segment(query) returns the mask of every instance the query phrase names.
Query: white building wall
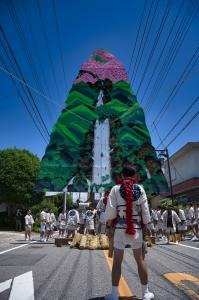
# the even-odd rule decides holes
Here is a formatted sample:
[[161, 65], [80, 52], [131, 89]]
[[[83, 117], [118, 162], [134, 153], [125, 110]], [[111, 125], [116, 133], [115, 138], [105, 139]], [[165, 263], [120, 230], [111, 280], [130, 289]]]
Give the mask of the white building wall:
[[[199, 143], [189, 143], [186, 145], [172, 156], [171, 155], [170, 161], [170, 165], [172, 184], [175, 185], [182, 182], [195, 177], [199, 177]], [[164, 164], [165, 172], [165, 176], [166, 176], [168, 183], [169, 181], [168, 170], [167, 163]]]

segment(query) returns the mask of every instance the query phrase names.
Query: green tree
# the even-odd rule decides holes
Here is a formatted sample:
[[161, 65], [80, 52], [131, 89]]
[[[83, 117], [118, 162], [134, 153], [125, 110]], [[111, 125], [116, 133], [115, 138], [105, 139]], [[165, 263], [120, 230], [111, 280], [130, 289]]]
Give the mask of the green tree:
[[36, 202], [40, 202], [44, 194], [37, 194], [33, 191], [36, 178], [37, 174], [39, 170], [40, 162], [37, 156], [26, 150], [15, 149], [6, 149], [0, 151], [0, 202], [6, 203], [10, 206], [15, 207], [18, 205], [21, 205], [26, 208], [30, 206]]

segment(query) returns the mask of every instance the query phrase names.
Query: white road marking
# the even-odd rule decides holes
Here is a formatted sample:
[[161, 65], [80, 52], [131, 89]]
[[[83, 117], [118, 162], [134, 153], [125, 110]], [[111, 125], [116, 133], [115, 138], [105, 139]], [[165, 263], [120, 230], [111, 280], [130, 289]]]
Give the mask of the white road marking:
[[199, 248], [194, 247], [182, 244], [178, 243], [180, 244], [178, 244], [171, 242], [170, 243], [175, 245], [189, 248], [197, 250], [199, 250]]
[[25, 244], [15, 247], [12, 248], [4, 251], [0, 252], [0, 255], [11, 251], [13, 250], [17, 250], [16, 249], [24, 247], [33, 243], [36, 243], [38, 241], [32, 241], [32, 242]]
[[11, 282], [12, 284], [12, 279], [10, 279], [5, 281], [1, 283], [0, 284], [0, 293], [10, 288]]
[[34, 291], [33, 278], [32, 271], [28, 271], [30, 272], [25, 273], [14, 278], [10, 295], [9, 300], [34, 300]]

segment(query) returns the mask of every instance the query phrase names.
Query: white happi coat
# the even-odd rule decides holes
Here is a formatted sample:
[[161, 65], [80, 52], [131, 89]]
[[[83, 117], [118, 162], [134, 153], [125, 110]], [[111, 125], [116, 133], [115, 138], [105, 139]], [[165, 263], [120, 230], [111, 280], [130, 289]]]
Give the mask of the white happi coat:
[[79, 215], [79, 219], [80, 219], [79, 223], [83, 225], [85, 224], [85, 218], [86, 210], [89, 206], [89, 203], [79, 203], [78, 211]]
[[90, 230], [94, 230], [95, 229], [94, 224], [94, 219], [96, 212], [93, 210], [89, 210], [91, 209], [87, 210], [85, 215], [86, 229]]
[[196, 222], [199, 226], [199, 208], [196, 208], [195, 212]]
[[[121, 196], [120, 191], [120, 186], [122, 185], [115, 185], [111, 190], [110, 194], [109, 195], [107, 204], [105, 212], [107, 220], [111, 220], [117, 218], [116, 227], [116, 232], [117, 230], [118, 229], [125, 229], [127, 228], [126, 219], [126, 200]], [[133, 211], [132, 218], [134, 226], [135, 229], [140, 231], [142, 229], [141, 226], [141, 221], [145, 224], [149, 223], [151, 219], [149, 211], [148, 203], [147, 199], [146, 194], [142, 186], [137, 184], [133, 184], [133, 194], [132, 205]]]
[[64, 213], [60, 213], [58, 219], [59, 225], [59, 229], [65, 229], [66, 227], [66, 220], [67, 218], [66, 213], [62, 214]]
[[97, 211], [100, 213], [99, 222], [103, 224], [107, 223], [106, 222], [105, 212], [106, 206], [103, 200], [104, 200], [104, 197], [101, 197], [96, 207]]
[[76, 230], [80, 221], [79, 218], [79, 214], [77, 210], [73, 209], [69, 211], [67, 215], [66, 228], [69, 230]]
[[32, 215], [28, 215], [28, 213], [25, 217], [25, 226], [29, 227], [30, 229], [34, 223], [34, 219], [33, 219]]
[[178, 215], [181, 221], [186, 221], [186, 217], [183, 209], [179, 209], [179, 214]]
[[47, 226], [49, 230], [53, 230], [55, 225], [56, 225], [56, 219], [54, 213], [48, 213], [47, 212], [46, 217]]
[[178, 215], [181, 221], [181, 224], [178, 224], [178, 230], [181, 231], [186, 231], [187, 229], [187, 223], [185, 213], [183, 209], [179, 209], [179, 211]]
[[47, 213], [46, 212], [42, 210], [40, 213], [40, 219], [41, 223], [46, 223]]
[[[175, 211], [172, 210], [172, 220], [174, 233], [176, 231], [176, 227], [177, 223], [181, 223], [181, 221], [179, 217], [178, 216]], [[162, 214], [164, 229], [168, 228], [167, 227], [167, 221], [168, 215], [168, 211], [166, 211], [168, 210], [164, 211], [163, 216]]]

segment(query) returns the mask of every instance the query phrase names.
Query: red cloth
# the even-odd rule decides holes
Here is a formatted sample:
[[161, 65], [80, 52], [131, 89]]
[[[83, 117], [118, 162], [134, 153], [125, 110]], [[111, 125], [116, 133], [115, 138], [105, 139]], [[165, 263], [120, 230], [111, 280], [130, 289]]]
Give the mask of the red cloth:
[[106, 206], [107, 205], [108, 197], [110, 192], [105, 192], [105, 194], [103, 198], [103, 202], [105, 205]]
[[126, 233], [130, 235], [134, 235], [136, 232], [134, 225], [132, 221], [133, 209], [133, 184], [137, 183], [136, 179], [132, 177], [126, 177], [118, 179], [116, 183], [119, 184], [124, 187], [125, 193], [124, 198], [125, 196], [126, 204], [126, 218], [127, 226]]

